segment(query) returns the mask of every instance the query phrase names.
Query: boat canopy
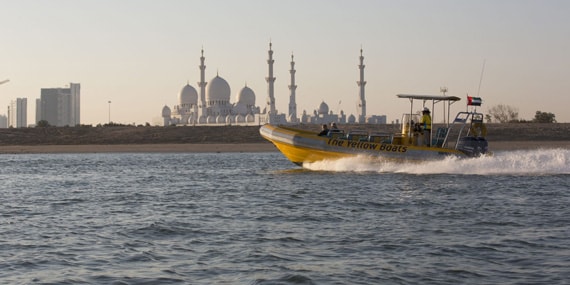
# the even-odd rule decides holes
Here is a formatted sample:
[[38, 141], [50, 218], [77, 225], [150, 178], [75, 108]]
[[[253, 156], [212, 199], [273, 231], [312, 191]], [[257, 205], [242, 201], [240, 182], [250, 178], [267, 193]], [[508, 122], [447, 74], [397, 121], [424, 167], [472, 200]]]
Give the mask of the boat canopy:
[[462, 99], [461, 98], [454, 96], [431, 95], [421, 95], [401, 94], [397, 94], [397, 97], [401, 98], [405, 98], [415, 100], [422, 100], [443, 101], [459, 101]]
[[[425, 107], [427, 101], [431, 101], [431, 103], [432, 116], [436, 115], [435, 114], [435, 104], [441, 102], [447, 102], [447, 113], [444, 103], [443, 114], [444, 124], [449, 127], [450, 117], [450, 112], [451, 104], [461, 100], [461, 98], [454, 96], [430, 95], [423, 95], [401, 94], [397, 94], [397, 97], [407, 99], [409, 99], [410, 103], [410, 111], [409, 116], [411, 117], [413, 114], [413, 100], [419, 100], [423, 101], [422, 107]], [[412, 127], [410, 119], [410, 130]], [[436, 118], [432, 117], [432, 121]]]

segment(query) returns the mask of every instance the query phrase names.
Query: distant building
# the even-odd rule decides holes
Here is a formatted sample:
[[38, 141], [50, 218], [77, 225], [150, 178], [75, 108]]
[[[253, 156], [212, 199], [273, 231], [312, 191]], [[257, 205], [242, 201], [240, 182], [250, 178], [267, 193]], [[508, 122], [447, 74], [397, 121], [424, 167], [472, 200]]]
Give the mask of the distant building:
[[46, 121], [53, 126], [75, 126], [80, 124], [80, 83], [70, 83], [70, 88], [42, 88], [39, 103], [36, 100], [36, 123], [42, 120]]
[[295, 75], [296, 71], [294, 67], [295, 66], [294, 57], [292, 53], [291, 57], [291, 61], [290, 66], [291, 64], [290, 75], [290, 85], [288, 86], [290, 91], [289, 107], [288, 118], [288, 122], [293, 123], [297, 123], [298, 121], [297, 113], [296, 94], [297, 85], [295, 83]]
[[[366, 82], [364, 79], [364, 67], [365, 69], [363, 51], [364, 50], [360, 49], [359, 64], [358, 66], [359, 70], [359, 80], [356, 82], [359, 88], [358, 97], [357, 115], [356, 116], [352, 114], [348, 116], [341, 109], [339, 114], [334, 114], [333, 111], [329, 110], [329, 106], [323, 101], [317, 110], [314, 110], [312, 114], [310, 114], [304, 110], [301, 119], [301, 123], [314, 123], [319, 124], [337, 122], [335, 123], [364, 124], [386, 124], [386, 115], [367, 115], [366, 106], [365, 90]], [[294, 84], [294, 80], [292, 79], [292, 85]], [[292, 77], [294, 73], [292, 70]]]
[[360, 64], [358, 65], [360, 74], [360, 78], [358, 82], [357, 80], [357, 84], [359, 87], [359, 101], [358, 108], [359, 106], [358, 113], [358, 123], [362, 124], [367, 122], [366, 121], [366, 109], [365, 88], [366, 82], [364, 79], [364, 67], [365, 69], [363, 51], [361, 48], [360, 53]]
[[329, 106], [323, 101], [319, 106], [318, 110], [314, 110], [312, 116], [308, 114], [304, 110], [301, 118], [301, 122], [304, 123], [320, 124], [337, 123], [346, 123], [346, 116], [341, 109], [340, 114], [334, 114], [333, 111], [329, 111]]
[[[274, 75], [273, 70], [274, 61], [273, 56], [272, 44], [270, 41], [269, 45], [268, 56], [267, 64], [268, 62], [268, 77], [265, 78], [268, 85], [268, 92], [267, 97], [266, 106], [262, 113], [262, 123], [281, 124], [287, 124], [285, 113], [278, 113], [275, 103], [275, 90], [274, 85], [276, 78]], [[291, 74], [294, 76], [294, 73]]]
[[366, 117], [366, 123], [371, 124], [386, 124], [387, 122], [387, 117], [384, 115], [373, 115]]
[[178, 104], [173, 106], [173, 109], [165, 105], [162, 110], [163, 124], [165, 126], [176, 124], [185, 125], [235, 125], [259, 124], [259, 118], [260, 108], [255, 105], [255, 92], [246, 85], [241, 89], [237, 95], [237, 102], [233, 103], [230, 102], [231, 90], [228, 82], [217, 74], [209, 83], [205, 81], [205, 57], [202, 49], [200, 60], [200, 81], [197, 83], [200, 88], [199, 94], [195, 88], [188, 83], [180, 91], [178, 97]]
[[0, 128], [6, 128], [8, 127], [8, 123], [7, 116], [3, 115], [0, 115]]
[[27, 98], [18, 98], [15, 100], [11, 101], [8, 111], [8, 126], [11, 127], [18, 128], [27, 127]]
[[179, 103], [171, 108], [165, 105], [162, 110], [163, 126], [176, 124], [189, 125], [210, 125], [215, 124], [219, 125], [262, 124], [269, 123], [274, 124], [321, 123], [337, 123], [386, 124], [386, 115], [367, 115], [366, 108], [364, 69], [364, 61], [363, 50], [360, 48], [359, 65], [359, 80], [356, 82], [359, 88], [357, 114], [347, 116], [342, 109], [338, 115], [334, 113], [324, 101], [312, 113], [304, 110], [299, 118], [297, 111], [297, 87], [295, 79], [296, 72], [294, 58], [291, 54], [290, 70], [289, 99], [288, 114], [280, 113], [276, 107], [275, 87], [274, 62], [272, 44], [270, 41], [269, 46], [267, 63], [268, 67], [268, 73], [265, 79], [267, 83], [267, 95], [265, 105], [262, 109], [255, 105], [255, 93], [246, 85], [238, 94], [236, 103], [230, 103], [230, 88], [228, 83], [222, 78], [217, 75], [209, 83], [205, 81], [205, 59], [203, 49], [200, 59], [200, 79], [198, 83], [199, 91], [188, 83], [179, 91], [178, 99]]
[[35, 124], [37, 124], [37, 123], [40, 119], [38, 118], [41, 118], [41, 108], [38, 108], [38, 106], [41, 106], [41, 99], [37, 98], [39, 99], [36, 99], [36, 112], [35, 116], [36, 120], [35, 119]]

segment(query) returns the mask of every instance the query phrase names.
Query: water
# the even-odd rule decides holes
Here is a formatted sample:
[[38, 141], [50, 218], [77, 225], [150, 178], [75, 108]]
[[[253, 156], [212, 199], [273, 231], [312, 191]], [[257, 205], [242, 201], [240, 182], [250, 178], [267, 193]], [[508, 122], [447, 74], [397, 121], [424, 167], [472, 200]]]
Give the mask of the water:
[[569, 284], [570, 276], [570, 150], [549, 150], [500, 152], [493, 157], [459, 161], [453, 160], [422, 164], [395, 164], [353, 159], [308, 165], [309, 170], [296, 167], [278, 153], [124, 154], [38, 154], [2, 155], [0, 221], [0, 284], [400, 284]]

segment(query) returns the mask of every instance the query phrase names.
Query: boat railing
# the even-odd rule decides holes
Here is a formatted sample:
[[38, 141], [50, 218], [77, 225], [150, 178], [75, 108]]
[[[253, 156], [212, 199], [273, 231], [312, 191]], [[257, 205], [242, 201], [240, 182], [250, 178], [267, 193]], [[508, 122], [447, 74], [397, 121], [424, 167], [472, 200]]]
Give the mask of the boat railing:
[[383, 143], [392, 143], [393, 141], [394, 134], [390, 133], [370, 133], [368, 137], [368, 142]]
[[[446, 135], [444, 140], [442, 144], [444, 146], [448, 145], [450, 142], [453, 143], [453, 148], [457, 149], [460, 139], [464, 137], [470, 136], [470, 130], [474, 123], [483, 123], [483, 114], [474, 112], [459, 112], [453, 122], [449, 127]], [[451, 130], [455, 128], [455, 127], [459, 127], [459, 130], [456, 135], [455, 134], [452, 142], [450, 136]]]
[[329, 130], [327, 137], [339, 139], [340, 138], [344, 138], [345, 136], [345, 134], [343, 130], [336, 129], [334, 130]]
[[365, 142], [386, 143], [393, 143], [394, 133], [374, 132], [370, 132], [363, 130], [351, 130], [345, 133], [343, 130], [330, 130], [327, 136], [331, 138], [338, 139], [357, 141]]
[[367, 131], [357, 130], [352, 130], [347, 133], [346, 138], [348, 140], [364, 141], [368, 141], [368, 139], [369, 135]]
[[445, 146], [444, 145], [445, 140], [448, 134], [449, 128], [445, 127], [439, 127], [436, 131], [436, 132], [433, 138], [432, 139], [432, 146], [441, 147]]
[[483, 114], [479, 113], [474, 113], [472, 117], [472, 123], [483, 123]]

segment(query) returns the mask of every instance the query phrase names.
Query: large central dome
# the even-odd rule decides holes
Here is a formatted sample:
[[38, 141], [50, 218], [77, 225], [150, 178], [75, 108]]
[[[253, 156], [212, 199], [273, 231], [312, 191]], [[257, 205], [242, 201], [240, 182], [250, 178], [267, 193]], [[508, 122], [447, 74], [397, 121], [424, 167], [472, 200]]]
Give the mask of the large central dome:
[[329, 110], [329, 108], [327, 104], [323, 101], [320, 105], [318, 110], [318, 114], [326, 114], [324, 115], [328, 114]]
[[218, 76], [214, 77], [208, 85], [207, 96], [206, 101], [229, 101], [231, 96], [231, 92], [230, 87], [226, 80]]

